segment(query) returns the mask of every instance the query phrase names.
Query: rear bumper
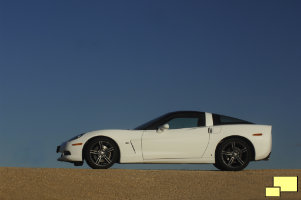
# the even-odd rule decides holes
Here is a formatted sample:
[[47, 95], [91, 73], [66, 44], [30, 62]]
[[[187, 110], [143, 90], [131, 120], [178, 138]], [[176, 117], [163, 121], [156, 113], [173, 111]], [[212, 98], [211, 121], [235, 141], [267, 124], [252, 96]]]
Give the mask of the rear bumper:
[[270, 157], [272, 149], [272, 131], [271, 133], [272, 128], [271, 126], [265, 125], [261, 125], [260, 128], [255, 132], [259, 132], [262, 133], [262, 136], [260, 136], [252, 137], [251, 140], [254, 146], [255, 150], [255, 160], [266, 160]]
[[268, 160], [270, 159], [271, 153], [271, 151], [268, 156], [265, 158], [261, 160], [269, 161]]

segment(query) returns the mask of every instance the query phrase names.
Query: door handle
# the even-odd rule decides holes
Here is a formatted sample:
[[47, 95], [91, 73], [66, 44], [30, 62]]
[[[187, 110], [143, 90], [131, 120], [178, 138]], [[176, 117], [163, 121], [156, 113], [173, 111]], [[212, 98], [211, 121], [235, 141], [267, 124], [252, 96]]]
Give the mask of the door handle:
[[212, 133], [212, 128], [210, 126], [208, 129], [208, 133]]

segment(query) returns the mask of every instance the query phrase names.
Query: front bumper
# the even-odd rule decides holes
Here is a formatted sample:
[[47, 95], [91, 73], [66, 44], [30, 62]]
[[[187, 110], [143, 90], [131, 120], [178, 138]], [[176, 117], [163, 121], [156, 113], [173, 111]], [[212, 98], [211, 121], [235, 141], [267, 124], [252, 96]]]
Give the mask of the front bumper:
[[82, 154], [83, 145], [79, 145], [73, 146], [72, 144], [77, 142], [71, 141], [69, 142], [65, 142], [60, 145], [56, 147], [56, 152], [61, 154], [61, 156], [56, 160], [60, 161], [69, 162], [75, 163], [73, 162], [81, 162], [83, 161]]

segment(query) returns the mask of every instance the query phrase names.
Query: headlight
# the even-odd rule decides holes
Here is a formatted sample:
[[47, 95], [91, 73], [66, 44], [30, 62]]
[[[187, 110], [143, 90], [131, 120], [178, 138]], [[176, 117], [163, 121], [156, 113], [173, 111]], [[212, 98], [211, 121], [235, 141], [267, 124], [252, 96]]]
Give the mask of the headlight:
[[80, 134], [68, 140], [68, 142], [79, 138], [83, 135], [85, 134], [83, 133], [81, 134]]

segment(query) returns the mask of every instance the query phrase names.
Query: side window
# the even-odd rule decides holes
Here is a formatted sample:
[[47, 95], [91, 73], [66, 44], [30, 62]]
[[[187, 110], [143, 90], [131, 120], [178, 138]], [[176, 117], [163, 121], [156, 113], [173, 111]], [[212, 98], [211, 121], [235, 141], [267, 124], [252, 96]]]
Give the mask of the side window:
[[218, 125], [235, 124], [252, 124], [252, 123], [247, 121], [231, 117], [221, 115], [213, 114], [213, 121], [214, 125]]
[[185, 128], [198, 127], [199, 118], [195, 117], [196, 118], [176, 118], [172, 119], [166, 123], [170, 124], [169, 125], [169, 129], [176, 129]]

